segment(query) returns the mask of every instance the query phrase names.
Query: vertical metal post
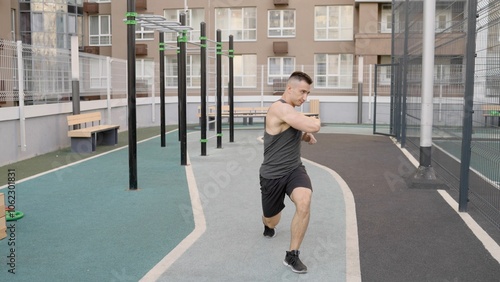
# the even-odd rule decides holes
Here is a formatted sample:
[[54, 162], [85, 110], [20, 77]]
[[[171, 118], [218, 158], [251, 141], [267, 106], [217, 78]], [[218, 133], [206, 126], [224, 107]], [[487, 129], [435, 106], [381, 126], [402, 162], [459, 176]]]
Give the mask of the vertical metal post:
[[[152, 82], [151, 87], [151, 122], [154, 123], [156, 118], [155, 103], [155, 93], [156, 95], [155, 88], [155, 73], [153, 70], [151, 77]], [[152, 68], [155, 69], [155, 62], [153, 62]], [[143, 61], [142, 67], [145, 68], [147, 67], [145, 65]]]
[[166, 129], [165, 104], [165, 59], [164, 52], [165, 48], [164, 37], [164, 32], [160, 31], [159, 36], [159, 54], [160, 62], [159, 66], [160, 80], [160, 131], [161, 147], [166, 147], [166, 137], [165, 133]]
[[110, 56], [106, 57], [106, 61], [107, 79], [106, 87], [107, 99], [107, 122], [111, 124], [112, 123], [111, 116], [111, 108], [112, 110], [111, 103], [111, 91], [112, 83], [111, 84], [112, 79], [111, 62], [112, 60]]
[[402, 62], [403, 63], [399, 65], [403, 65], [401, 81], [402, 91], [399, 97], [400, 100], [397, 105], [399, 107], [398, 112], [400, 119], [400, 127], [397, 131], [401, 130], [400, 136], [399, 140], [400, 140], [401, 147], [405, 147], [406, 139], [406, 101], [408, 89], [407, 83], [408, 81], [408, 57], [409, 33], [409, 16], [410, 2], [409, 0], [405, 0], [405, 24], [404, 33], [405, 31], [404, 40], [404, 49]]
[[182, 79], [180, 75], [182, 71], [182, 67], [183, 67], [180, 62], [181, 60], [180, 46], [181, 34], [178, 34], [177, 39], [177, 62], [178, 88], [178, 101], [177, 105], [178, 107], [177, 111], [178, 115], [178, 129], [179, 127], [178, 134], [178, 140], [180, 143], [181, 139], [181, 129], [180, 131], [181, 124], [180, 126], [181, 120], [181, 104], [180, 102], [182, 98], [181, 99], [182, 85]]
[[222, 148], [222, 119], [221, 115], [222, 111], [222, 74], [221, 59], [222, 49], [221, 34], [221, 30], [217, 28], [216, 35], [216, 84], [217, 106], [216, 104], [217, 112], [217, 130], [216, 128], [217, 134], [217, 148]]
[[[392, 10], [391, 15], [391, 39], [392, 37], [391, 44], [391, 54], [392, 52], [391, 61], [391, 74], [390, 97], [390, 131], [389, 129], [390, 134], [394, 134], [398, 140], [398, 136], [394, 130], [395, 124], [395, 118], [394, 111], [394, 97], [400, 93], [396, 87], [397, 80], [395, 78], [396, 71], [395, 68], [395, 30], [400, 30], [398, 25], [397, 29], [395, 25], [396, 24], [395, 19], [395, 0], [392, 0], [391, 3]], [[399, 21], [397, 24], [400, 25]]]
[[[392, 105], [393, 109], [393, 118], [394, 122], [393, 131], [396, 138], [401, 144], [404, 148], [406, 139], [403, 137], [407, 136], [403, 132], [406, 130], [403, 126], [403, 120], [406, 115], [406, 105], [405, 100], [402, 96], [407, 94], [403, 90], [403, 85], [402, 81], [404, 76], [400, 70], [405, 70], [404, 62], [404, 58], [400, 58], [397, 67], [392, 68], [395, 72], [394, 77], [395, 81], [394, 90], [394, 96]], [[405, 122], [404, 126], [406, 126]]]
[[431, 167], [432, 138], [433, 116], [434, 78], [435, 31], [435, 18], [436, 0], [428, 0], [423, 2], [424, 13], [423, 18], [423, 37], [422, 60], [422, 74], [421, 97], [421, 105], [420, 140], [420, 168], [427, 170], [427, 177], [434, 177]]
[[201, 110], [200, 115], [201, 137], [200, 144], [201, 142], [201, 155], [206, 157], [207, 153], [207, 123], [206, 106], [207, 84], [207, 70], [206, 58], [207, 54], [206, 41], [206, 29], [205, 22], [200, 22], [200, 53], [201, 75], [201, 85], [200, 100], [201, 104], [200, 106]]
[[374, 87], [374, 100], [373, 119], [373, 134], [377, 133], [376, 132], [377, 112], [377, 96], [378, 78], [378, 67], [379, 66], [375, 65], [375, 69], [374, 76], [375, 74]]
[[129, 169], [129, 190], [137, 190], [138, 185], [137, 172], [137, 147], [136, 124], [136, 65], [135, 42], [136, 14], [135, 9], [135, 0], [127, 0], [127, 11], [126, 15], [127, 33], [127, 60], [128, 92], [128, 127]]
[[234, 68], [233, 61], [234, 54], [233, 45], [233, 37], [231, 34], [229, 37], [229, 49], [228, 53], [229, 61], [229, 80], [228, 99], [230, 110], [230, 142], [234, 142], [234, 84], [233, 75], [234, 77], [233, 68]]
[[363, 99], [363, 57], [359, 55], [358, 60], [358, 107], [357, 112], [358, 110], [357, 117], [357, 122], [358, 124], [362, 124]]
[[73, 115], [80, 114], [80, 104], [79, 81], [79, 57], [78, 40], [78, 36], [71, 36], [71, 59], [72, 81], [72, 99]]
[[26, 151], [26, 128], [25, 124], [24, 101], [25, 98], [24, 93], [24, 74], [23, 51], [23, 46], [21, 41], [17, 41], [17, 64], [18, 86], [18, 94], [19, 110], [20, 132], [20, 145], [21, 151]]
[[[179, 73], [181, 84], [180, 98], [179, 102], [180, 106], [180, 139], [181, 161], [181, 165], [187, 165], [187, 140], [186, 107], [186, 98], [187, 94], [186, 89], [186, 52], [187, 32], [183, 29], [179, 42], [180, 59], [178, 63], [181, 67], [181, 73]], [[186, 26], [186, 16], [184, 13], [180, 13], [180, 19], [181, 25]]]
[[463, 212], [467, 211], [469, 179], [471, 152], [472, 124], [473, 109], [474, 87], [475, 58], [476, 46], [476, 26], [477, 4], [477, 0], [468, 0], [467, 31], [466, 56], [466, 70], [464, 103], [463, 126], [461, 154], [460, 182], [459, 189], [459, 211]]

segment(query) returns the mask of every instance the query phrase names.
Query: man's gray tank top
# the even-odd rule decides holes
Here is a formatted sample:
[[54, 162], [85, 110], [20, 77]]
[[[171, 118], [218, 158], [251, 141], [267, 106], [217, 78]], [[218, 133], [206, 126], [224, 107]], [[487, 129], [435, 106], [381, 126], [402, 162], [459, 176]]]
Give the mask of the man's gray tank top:
[[[267, 179], [273, 179], [280, 178], [298, 167], [302, 164], [300, 156], [302, 132], [290, 126], [287, 130], [275, 135], [271, 135], [264, 131], [264, 159], [260, 169], [260, 175]], [[278, 100], [285, 103], [283, 99]]]

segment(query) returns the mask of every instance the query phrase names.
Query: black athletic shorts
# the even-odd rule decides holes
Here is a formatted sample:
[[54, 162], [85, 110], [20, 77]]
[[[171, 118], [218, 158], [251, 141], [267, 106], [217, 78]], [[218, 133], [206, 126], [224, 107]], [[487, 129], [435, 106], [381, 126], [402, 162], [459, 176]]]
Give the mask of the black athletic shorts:
[[285, 194], [290, 197], [293, 190], [298, 187], [304, 187], [312, 190], [312, 187], [310, 179], [303, 165], [301, 165], [287, 175], [276, 179], [267, 179], [260, 176], [260, 180], [262, 201], [263, 215], [266, 217], [271, 217], [276, 215], [283, 210], [285, 206], [284, 202]]

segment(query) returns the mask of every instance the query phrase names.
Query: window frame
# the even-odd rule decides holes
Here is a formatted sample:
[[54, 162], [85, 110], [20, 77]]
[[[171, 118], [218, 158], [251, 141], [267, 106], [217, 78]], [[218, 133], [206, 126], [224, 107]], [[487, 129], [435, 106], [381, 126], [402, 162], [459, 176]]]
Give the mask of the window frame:
[[[296, 11], [295, 9], [291, 9], [289, 10], [268, 10], [268, 18], [267, 16], [268, 22], [268, 37], [271, 38], [292, 38], [296, 37]], [[280, 14], [280, 18], [279, 22], [280, 26], [278, 28], [274, 28], [270, 26], [271, 24], [271, 13], [273, 13], [274, 12], [279, 12]], [[293, 27], [284, 27], [284, 13], [287, 12], [293, 12]], [[281, 35], [272, 35], [269, 33], [273, 30], [277, 30], [280, 34]], [[285, 30], [290, 30], [292, 31], [292, 35], [283, 35], [284, 31], [287, 31]]]
[[[92, 15], [90, 16], [89, 17], [89, 46], [111, 46], [112, 44], [112, 38], [111, 15]], [[91, 26], [92, 22], [91, 18], [96, 18], [97, 16], [98, 22], [98, 34], [94, 35], [91, 34], [92, 30]], [[102, 23], [101, 19], [107, 17], [108, 25], [109, 28], [108, 33], [101, 33], [102, 27]], [[103, 44], [102, 42], [104, 38], [108, 38], [109, 39], [109, 43], [107, 44]], [[98, 43], [92, 43], [92, 38], [97, 38]]]
[[[353, 89], [353, 81], [354, 77], [353, 73], [354, 67], [354, 54], [338, 54], [322, 53], [314, 54], [314, 70], [315, 68], [314, 82], [315, 88], [322, 89]], [[325, 69], [325, 74], [320, 76], [318, 69], [318, 56], [322, 55], [326, 55]], [[337, 64], [336, 69], [337, 74], [329, 74], [328, 71], [332, 68], [330, 62], [334, 56], [338, 56]], [[349, 69], [345, 70], [341, 69], [343, 64], [342, 56], [350, 56], [350, 61], [348, 65], [347, 65]], [[334, 84], [328, 81], [334, 78], [337, 78], [337, 85], [332, 85]], [[317, 79], [324, 76], [325, 80], [325, 86]], [[342, 78], [347, 79], [348, 83], [346, 85], [342, 85]]]
[[[194, 26], [192, 22], [196, 19], [193, 19], [193, 12], [200, 12], [204, 15], [205, 9], [203, 8], [197, 8], [193, 9], [188, 9], [188, 13], [186, 15], [186, 26], [192, 27], [192, 30], [188, 30], [187, 33], [188, 41], [198, 42], [201, 34], [200, 25]], [[176, 11], [176, 17], [175, 21], [179, 21], [179, 14], [186, 11], [183, 9], [163, 9], [163, 16], [168, 20], [172, 20], [170, 16], [166, 14], [171, 11]], [[165, 37], [165, 42], [176, 42], [178, 34], [177, 32], [165, 32], [164, 39]], [[199, 22], [202, 22], [206, 19], [203, 15], [203, 19]]]
[[[295, 69], [296, 63], [296, 58], [294, 57], [268, 57], [267, 68], [267, 84], [269, 85], [273, 85], [273, 80], [276, 79], [288, 79], [290, 75], [292, 72], [286, 69], [284, 62], [285, 59], [292, 59], [293, 63], [292, 67], [291, 68], [292, 70]], [[279, 66], [280, 70], [280, 74], [274, 75], [275, 74], [270, 74], [271, 68], [271, 60], [274, 59], [280, 59], [280, 63]]]
[[[392, 5], [387, 3], [383, 3], [385, 4], [381, 4], [381, 12], [380, 31], [382, 33], [392, 33]], [[389, 22], [387, 18], [387, 17], [389, 17]], [[391, 27], [386, 27], [389, 25]], [[388, 7], [389, 9], [386, 8]]]
[[[137, 42], [138, 41], [149, 41], [154, 40], [154, 38], [155, 30], [138, 25], [136, 25], [136, 29], [135, 34]], [[147, 35], [152, 35], [152, 37], [144, 37]]]
[[[153, 85], [154, 84], [155, 62], [151, 59], [136, 59], [136, 83], [137, 85], [137, 81], [147, 81], [147, 88], [148, 86], [147, 92], [149, 92], [149, 87]], [[152, 68], [150, 69], [148, 73], [148, 68]]]
[[[320, 5], [315, 7], [314, 12], [314, 41], [354, 41], [354, 9], [352, 5]], [[351, 23], [349, 27], [343, 27], [343, 20], [342, 16], [344, 15], [342, 11], [343, 8], [350, 8], [350, 19]], [[325, 27], [318, 27], [319, 23], [317, 17], [318, 9], [325, 8], [325, 18], [328, 20], [325, 20]], [[330, 26], [330, 20], [334, 11], [330, 11], [335, 8], [338, 8], [337, 15], [339, 16], [338, 21], [338, 26]], [[338, 38], [329, 38], [330, 31], [335, 30], [336, 28], [338, 31]], [[342, 31], [347, 29], [350, 33], [349, 37], [341, 37]], [[325, 32], [325, 38], [320, 38], [318, 33], [322, 30], [326, 31]]]
[[[451, 28], [452, 24], [451, 20], [452, 18], [452, 11], [449, 9], [441, 8], [437, 7], [439, 8], [436, 8], [435, 21], [435, 32], [443, 32], [447, 33], [451, 32]], [[445, 18], [444, 27], [442, 28], [439, 27], [440, 21], [439, 16], [444, 16]]]
[[[258, 12], [256, 7], [223, 7], [219, 8], [215, 8], [215, 15], [217, 15], [220, 11], [224, 10], [224, 17], [229, 17], [221, 21], [226, 24], [230, 26], [220, 27], [221, 17], [215, 16], [215, 30], [221, 29], [221, 36], [223, 42], [228, 42], [229, 35], [233, 35], [233, 40], [239, 42], [253, 42], [257, 41], [257, 37], [258, 25], [257, 21], [258, 17], [257, 12]], [[238, 10], [243, 17], [237, 22], [241, 21], [241, 28], [238, 29], [234, 28], [235, 24], [234, 25], [235, 21], [232, 15], [238, 12]], [[250, 11], [251, 8], [255, 18], [248, 17], [244, 17], [246, 10]], [[250, 25], [254, 22], [255, 28], [245, 28], [245, 25]], [[255, 35], [253, 38], [249, 35], [251, 34]], [[237, 35], [241, 34], [241, 38]], [[245, 36], [246, 33], [249, 36]]]
[[[250, 54], [242, 54], [234, 55], [233, 60], [233, 84], [234, 88], [241, 89], [253, 89], [257, 88], [257, 76], [258, 72], [257, 59], [257, 55], [252, 53]], [[229, 82], [229, 59], [227, 56], [223, 56], [222, 58], [223, 76], [222, 74], [223, 81], [223, 85], [227, 85]]]
[[[200, 54], [186, 54], [186, 87], [192, 89], [196, 89], [201, 87], [201, 78], [200, 80], [201, 73], [193, 73], [193, 71], [197, 70], [201, 71], [201, 58]], [[165, 88], [171, 89], [178, 86], [178, 81], [177, 76], [178, 67], [177, 54], [170, 54], [165, 56], [165, 66], [167, 66], [165, 73]], [[175, 84], [173, 83], [175, 80]]]

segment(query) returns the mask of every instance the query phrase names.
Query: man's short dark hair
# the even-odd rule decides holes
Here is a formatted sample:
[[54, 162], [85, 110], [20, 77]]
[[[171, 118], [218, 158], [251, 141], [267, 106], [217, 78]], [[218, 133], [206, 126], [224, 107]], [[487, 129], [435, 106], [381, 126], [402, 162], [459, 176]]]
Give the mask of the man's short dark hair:
[[294, 79], [300, 81], [306, 81], [310, 86], [313, 82], [313, 81], [309, 75], [301, 71], [295, 71], [290, 75], [289, 80], [292, 79]]

